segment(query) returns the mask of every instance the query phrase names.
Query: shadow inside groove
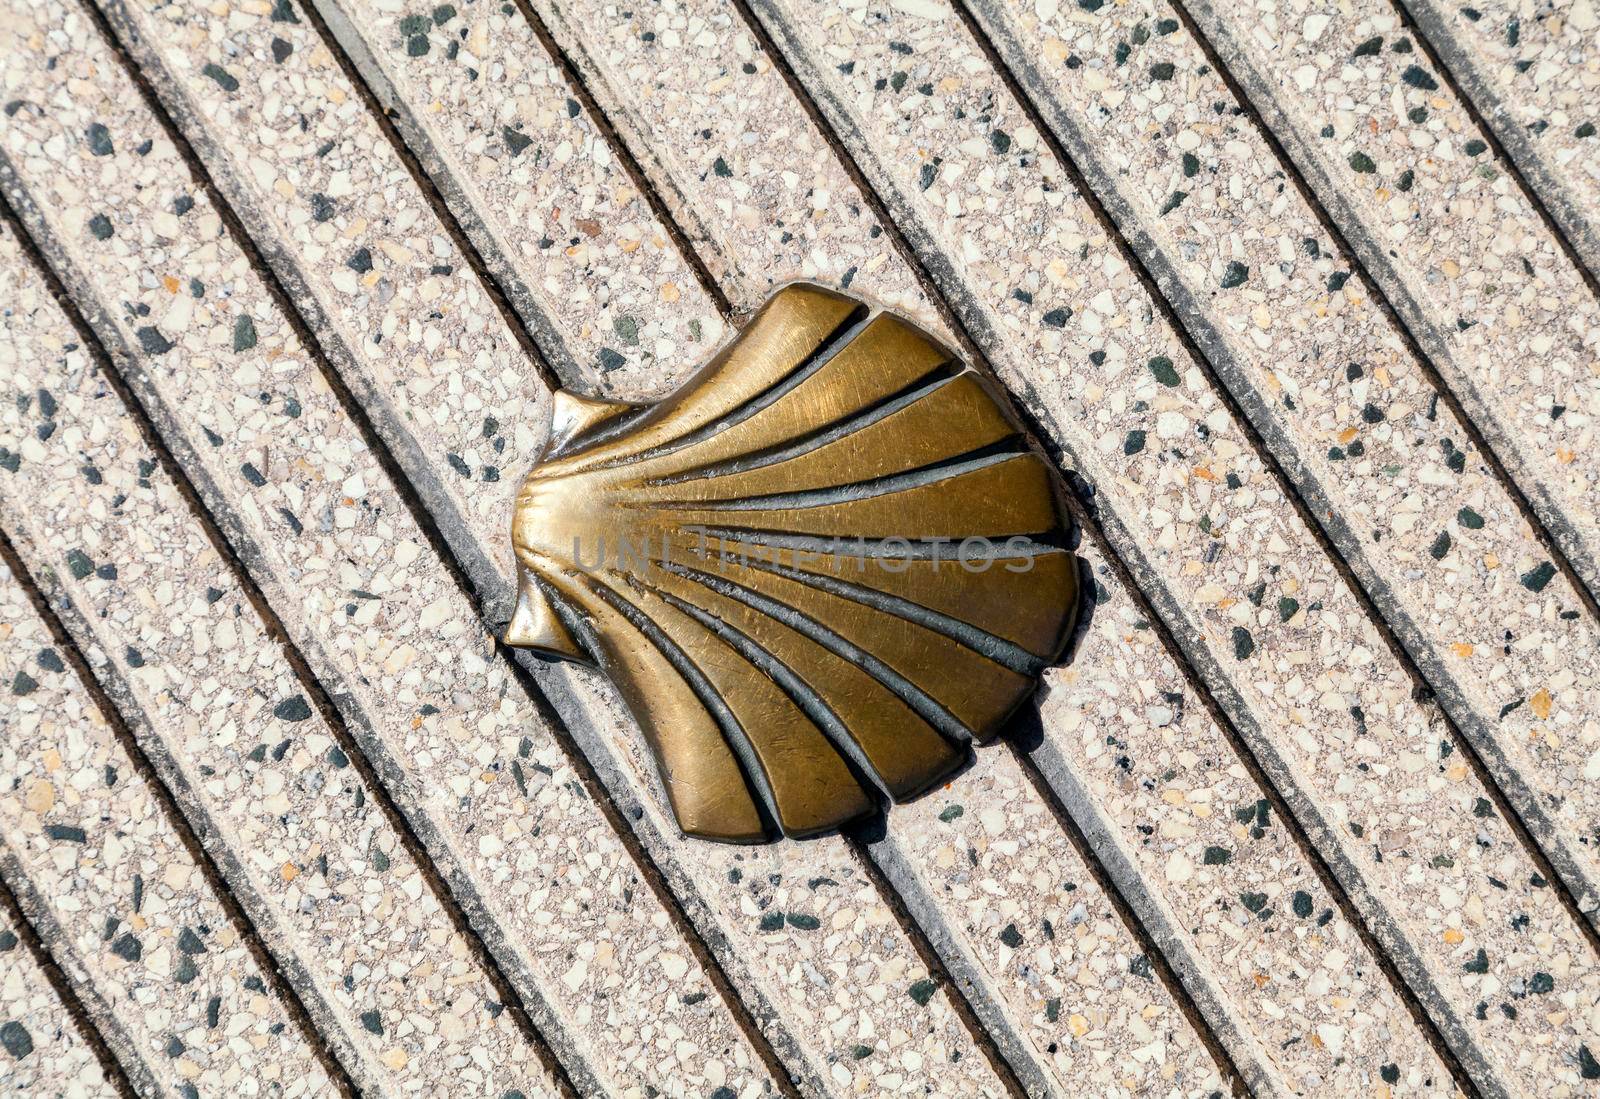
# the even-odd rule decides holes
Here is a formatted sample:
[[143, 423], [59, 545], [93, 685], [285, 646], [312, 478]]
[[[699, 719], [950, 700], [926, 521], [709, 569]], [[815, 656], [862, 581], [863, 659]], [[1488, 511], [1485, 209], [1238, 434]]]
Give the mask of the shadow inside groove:
[[365, 66], [353, 56], [341, 32], [358, 33], [338, 16], [338, 8], [329, 6], [341, 23], [337, 28], [330, 24], [322, 8], [326, 0], [294, 0], [293, 5], [302, 13], [350, 83], [456, 247], [469, 264], [525, 356], [547, 388], [557, 390], [576, 367], [569, 363], [551, 363], [528, 329], [544, 329], [527, 288], [516, 277], [504, 256], [496, 256], [497, 263], [493, 268], [472, 244], [472, 238], [455, 215], [440, 187], [423, 166], [424, 157], [408, 145], [395, 122], [409, 110], [393, 88], [385, 88], [398, 105], [387, 109], [378, 91], [369, 81]]
[[578, 66], [560, 45], [530, 0], [513, 0], [544, 48], [549, 58], [560, 70], [590, 119], [597, 127], [635, 185], [645, 197], [660, 224], [666, 229], [681, 256], [694, 272], [697, 280], [725, 319], [731, 319], [734, 312], [732, 304], [700, 254], [692, 245], [685, 229], [673, 215], [664, 197], [649, 179], [634, 153], [621, 136], [620, 132], [585, 82]]
[[922, 926], [905, 894], [895, 886], [880, 857], [875, 851], [875, 841], [885, 833], [886, 819], [880, 812], [858, 824], [846, 827], [842, 832], [846, 844], [912, 944], [930, 979], [945, 990], [955, 1013], [1010, 1095], [1019, 1099], [1029, 1094], [1017, 1070], [1004, 1055], [996, 1038], [985, 1025], [973, 1001], [982, 992], [970, 982], [959, 980], [946, 965], [934, 945], [929, 931]]

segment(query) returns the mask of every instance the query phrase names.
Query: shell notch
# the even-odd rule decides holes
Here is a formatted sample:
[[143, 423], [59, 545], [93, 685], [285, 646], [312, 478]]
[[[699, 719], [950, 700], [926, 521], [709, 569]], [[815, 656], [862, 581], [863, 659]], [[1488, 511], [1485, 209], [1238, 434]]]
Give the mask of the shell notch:
[[565, 390], [557, 390], [553, 396], [550, 431], [542, 457], [547, 459], [561, 454], [580, 437], [605, 424], [615, 420], [624, 414], [645, 407], [637, 404], [580, 396]]
[[520, 588], [506, 643], [598, 665], [616, 685], [644, 732], [678, 824], [690, 834], [734, 843], [815, 834], [924, 791], [961, 767], [970, 742], [991, 739], [1061, 653], [1077, 618], [1077, 559], [1067, 550], [1059, 480], [1007, 413], [988, 381], [907, 320], [819, 286], [793, 283], [774, 295], [731, 343], [667, 399], [639, 406], [556, 393], [546, 451], [519, 489], [512, 525]]
[[504, 641], [507, 645], [532, 649], [549, 655], [575, 660], [587, 659], [556, 615], [549, 601], [539, 589], [537, 583], [526, 571], [519, 569], [518, 595], [512, 617], [504, 633]]

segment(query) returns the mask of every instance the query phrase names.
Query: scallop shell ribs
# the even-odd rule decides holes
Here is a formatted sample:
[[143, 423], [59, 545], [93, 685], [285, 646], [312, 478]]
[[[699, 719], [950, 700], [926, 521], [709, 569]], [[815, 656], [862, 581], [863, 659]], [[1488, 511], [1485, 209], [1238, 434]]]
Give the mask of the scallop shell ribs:
[[730, 345], [663, 402], [638, 406], [557, 393], [549, 443], [517, 495], [512, 530], [520, 590], [505, 642], [596, 665], [615, 682], [644, 732], [678, 823], [690, 835], [732, 842], [813, 835], [925, 790], [962, 766], [969, 742], [993, 738], [1063, 649], [1076, 617], [1077, 575], [1053, 469], [1028, 443], [984, 379], [908, 321], [828, 289], [797, 283], [777, 292]]

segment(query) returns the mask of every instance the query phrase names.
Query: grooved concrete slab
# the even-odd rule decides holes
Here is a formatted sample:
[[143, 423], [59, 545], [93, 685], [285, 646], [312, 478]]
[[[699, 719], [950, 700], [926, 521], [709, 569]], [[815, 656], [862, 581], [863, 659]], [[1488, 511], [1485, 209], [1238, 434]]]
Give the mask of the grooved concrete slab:
[[[332, 1094], [331, 1070], [379, 1094], [853, 1095], [1586, 1094], [1600, 1082], [1600, 631], [1597, 627], [1595, 181], [1593, 4], [1160, 0], [525, 0], [414, 4], [401, 0], [8, 0], [0, 27], [0, 264], [11, 292], [0, 315], [0, 528], [28, 575], [0, 581], [1, 714], [0, 871], [103, 1042], [139, 1092]], [[1049, 456], [1069, 472], [1090, 608], [1068, 655], [1008, 734], [947, 785], [846, 836], [737, 849], [679, 836], [639, 733], [601, 676], [498, 648], [513, 586], [507, 528], [513, 487], [542, 445], [552, 388], [648, 401], [688, 376], [779, 283], [812, 278], [899, 309], [996, 373]], [[0, 928], [0, 1012], [16, 1013], [33, 1050], [0, 1018], [0, 1089], [94, 1094], [108, 1082], [26, 951]], [[68, 639], [45, 641], [28, 592], [51, 603]], [[123, 727], [153, 764], [114, 768]], [[160, 831], [169, 802], [198, 838]]]
[[[370, 325], [383, 310], [384, 320], [397, 330], [409, 302], [416, 303], [419, 312], [411, 316], [412, 323], [422, 320], [429, 300], [425, 290], [415, 286], [418, 280], [396, 270], [394, 277], [397, 293], [390, 299], [381, 294], [341, 298], [339, 281], [312, 261], [321, 255], [312, 242], [310, 223], [299, 219], [287, 203], [279, 204], [281, 188], [240, 194], [247, 203], [261, 202], [263, 215], [270, 212], [282, 218], [273, 228], [286, 240], [311, 246], [296, 256], [296, 273], [305, 280], [308, 290], [324, 303], [332, 335], [345, 335], [362, 322], [364, 312]], [[905, 1068], [915, 1067], [915, 1076], [925, 1076], [942, 1062], [957, 1067], [940, 1070], [948, 1079], [942, 1086], [963, 1089], [987, 1090], [996, 1087], [985, 1062], [941, 998], [925, 1013], [912, 997], [898, 996], [885, 1000], [872, 1029], [877, 1032], [916, 1034], [916, 1046], [900, 1059]], [[774, 864], [764, 876], [827, 883], [845, 883], [861, 877], [848, 850], [838, 841], [820, 841], [800, 849], [774, 851], [768, 861]], [[441, 462], [435, 450], [431, 472], [442, 479], [463, 503], [470, 527], [485, 546], [503, 547], [501, 539], [490, 540], [488, 532], [503, 529], [505, 500], [499, 493], [466, 491], [454, 463]], [[798, 984], [783, 971], [789, 967], [775, 964], [754, 970], [772, 991], [768, 994], [780, 1010], [793, 1010], [792, 1001], [805, 1002], [796, 992], [810, 988], [812, 997], [822, 991], [830, 1001], [836, 997], [870, 1003], [882, 996], [875, 985], [859, 985], [852, 996], [826, 982], [819, 989], [814, 982]], [[829, 1072], [828, 1063], [843, 1063], [845, 1051], [838, 1032], [824, 1036], [804, 1027], [797, 1016], [790, 1027], [808, 1053], [811, 1072]], [[218, 113], [231, 111], [232, 95], [214, 81], [198, 80], [184, 83], [177, 94], [201, 96]], [[365, 372], [388, 361], [394, 350], [378, 351], [368, 340], [346, 338], [344, 342], [357, 368]], [[318, 186], [317, 174], [338, 172], [327, 156], [313, 157], [307, 142], [296, 165], [313, 173], [312, 178], [299, 180], [298, 191]], [[891, 973], [917, 963], [908, 940], [891, 935], [884, 939], [891, 953], [883, 960]], [[722, 918], [733, 926], [715, 929], [721, 935], [751, 934], [744, 926], [750, 918], [748, 913], [725, 910]], [[724, 873], [696, 884], [703, 895], [726, 894], [725, 877], [739, 869], [731, 864]], [[596, 698], [594, 712], [608, 728], [617, 727], [615, 702]], [[867, 1079], [894, 1068], [869, 1058], [861, 1058], [861, 1066], [854, 1074]], [[629, 755], [637, 781], [647, 781], [654, 768], [642, 757]], [[828, 956], [838, 947], [824, 938], [815, 965], [838, 962]], [[390, 394], [401, 417], [416, 409], [403, 394]], [[936, 1024], [918, 1035], [918, 1015], [932, 1014]], [[269, 148], [274, 157], [283, 157], [291, 148], [281, 143]], [[341, 190], [334, 175], [328, 175], [325, 194]], [[539, 382], [531, 370], [523, 380], [530, 393]], [[262, 80], [275, 80], [277, 70], [264, 67], [260, 71]], [[437, 424], [449, 419], [435, 404], [432, 420]], [[788, 925], [791, 932], [808, 930], [805, 919]], [[888, 915], [886, 908], [865, 914], [879, 920]], [[241, 56], [235, 68], [249, 74]], [[285, 176], [289, 176], [288, 160], [280, 160]], [[820, 1010], [822, 1001], [812, 999], [810, 1007]], [[428, 353], [427, 337], [417, 354]], [[279, 124], [293, 126], [293, 118], [283, 118]], [[495, 325], [485, 324], [490, 336], [496, 333]], [[373, 163], [383, 163], [379, 154], [368, 158]], [[917, 976], [913, 971], [905, 983], [914, 984]], [[636, 740], [628, 745], [631, 754], [638, 746]], [[337, 213], [329, 220], [337, 225], [340, 219]], [[332, 90], [334, 99], [338, 99], [336, 85]], [[219, 143], [214, 146], [219, 153], [224, 147]], [[389, 201], [392, 209], [400, 200]], [[506, 362], [508, 375], [513, 364]], [[315, 60], [314, 50], [306, 53]], [[289, 65], [292, 55], [281, 64]], [[472, 318], [467, 319], [470, 333]]]
[[[1235, 110], [1175, 119], [1167, 109], [1176, 101], [1231, 103], [1230, 93], [1170, 8], [1123, 8], [1087, 25], [1038, 24], [1015, 4], [983, 5], [981, 17], [1028, 86], [1035, 89], [1066, 146], [1135, 239], [1135, 248], [1173, 300], [1180, 317], [1317, 522], [1433, 688], [1439, 701], [1480, 753], [1592, 921], [1599, 906], [1588, 825], [1600, 812], [1600, 729], [1583, 699], [1600, 684], [1600, 636], [1575, 587], [1562, 575], [1470, 438], [1467, 429], [1374, 301], [1374, 289], [1323, 231], [1300, 193], [1278, 171], [1262, 134]], [[1094, 79], [1078, 83], [1050, 76], [1049, 56], [1072, 49]], [[1103, 154], [1105, 133], [1145, 136]], [[1302, 611], [1292, 595], [1277, 608], [1291, 624]], [[1118, 43], [1141, 42], [1120, 66]]]

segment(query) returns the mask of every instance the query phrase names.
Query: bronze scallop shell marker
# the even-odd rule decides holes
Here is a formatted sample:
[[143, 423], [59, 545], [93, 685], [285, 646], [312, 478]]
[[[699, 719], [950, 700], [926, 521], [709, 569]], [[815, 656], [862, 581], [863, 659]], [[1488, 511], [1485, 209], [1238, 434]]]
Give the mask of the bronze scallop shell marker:
[[968, 742], [993, 737], [1065, 646], [1077, 612], [1077, 577], [1053, 469], [1027, 443], [984, 379], [908, 321], [826, 288], [796, 283], [776, 292], [736, 339], [667, 399], [652, 405], [632, 405], [557, 394], [547, 449], [518, 492], [512, 530], [519, 567], [519, 600], [505, 642], [597, 665], [615, 682], [648, 738], [676, 819], [687, 834], [737, 843], [814, 834], [925, 790], [962, 765]]

